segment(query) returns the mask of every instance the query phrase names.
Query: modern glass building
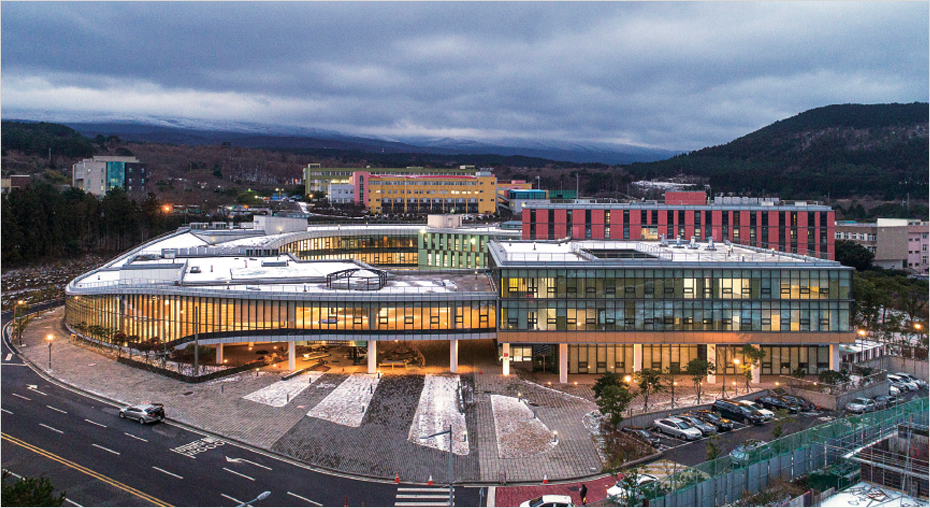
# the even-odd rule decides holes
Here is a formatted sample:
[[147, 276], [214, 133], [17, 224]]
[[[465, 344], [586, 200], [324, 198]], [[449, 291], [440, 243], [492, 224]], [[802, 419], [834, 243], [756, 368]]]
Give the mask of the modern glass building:
[[[451, 370], [457, 370], [458, 340], [498, 339], [504, 372], [516, 361], [532, 369], [558, 372], [564, 383], [570, 373], [632, 372], [645, 367], [679, 370], [692, 358], [707, 358], [736, 373], [731, 361], [745, 343], [759, 345], [768, 353], [757, 374], [788, 374], [800, 368], [812, 374], [838, 365], [839, 343], [855, 341], [850, 325], [851, 270], [832, 261], [739, 246], [698, 244], [688, 248], [629, 241], [537, 242], [512, 239], [520, 233], [490, 228], [437, 229], [420, 226], [338, 226], [271, 234], [258, 230], [221, 230], [183, 229], [143, 245], [72, 281], [67, 287], [66, 322], [74, 332], [106, 340], [145, 341], [167, 347], [180, 347], [193, 340], [215, 345], [220, 359], [224, 344], [251, 342], [287, 342], [293, 363], [294, 344], [306, 341], [368, 341], [372, 373], [379, 340], [448, 340]], [[267, 220], [261, 227], [288, 230], [282, 224]]]

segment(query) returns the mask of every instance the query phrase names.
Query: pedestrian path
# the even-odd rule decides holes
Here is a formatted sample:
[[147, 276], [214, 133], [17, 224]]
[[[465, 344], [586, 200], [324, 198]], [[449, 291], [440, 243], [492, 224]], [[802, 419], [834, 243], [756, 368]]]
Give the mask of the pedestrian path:
[[318, 418], [349, 427], [359, 427], [370, 404], [372, 398], [381, 378], [376, 375], [354, 375], [348, 377], [323, 400], [307, 413], [307, 416]]
[[[427, 374], [424, 379], [424, 385], [419, 398], [419, 403], [408, 433], [408, 440], [417, 444], [444, 451], [449, 451], [450, 438], [453, 444], [452, 448], [454, 453], [458, 455], [467, 455], [469, 451], [466, 429], [466, 417], [464, 413], [459, 411], [458, 399], [460, 378], [456, 376]], [[429, 436], [444, 431], [448, 431], [451, 426], [453, 433], [435, 436], [428, 439], [420, 439], [421, 436]]]
[[286, 405], [298, 395], [323, 376], [323, 372], [311, 372], [286, 380], [279, 381], [244, 396], [245, 399], [274, 407], [283, 407]]
[[428, 487], [398, 487], [394, 505], [400, 507], [418, 507], [441, 506], [449, 506], [449, 491], [448, 487], [436, 486]]

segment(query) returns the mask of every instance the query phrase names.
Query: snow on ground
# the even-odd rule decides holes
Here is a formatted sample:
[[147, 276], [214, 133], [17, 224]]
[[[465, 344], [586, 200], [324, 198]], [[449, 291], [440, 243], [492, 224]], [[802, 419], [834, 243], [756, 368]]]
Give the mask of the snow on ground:
[[294, 377], [290, 379], [276, 382], [261, 389], [244, 396], [245, 399], [275, 407], [283, 407], [309, 386], [311, 384], [317, 381], [323, 374], [322, 372], [309, 372]]
[[500, 458], [518, 458], [531, 456], [546, 452], [554, 448], [558, 444], [553, 441], [553, 433], [539, 419], [535, 418], [532, 410], [524, 403], [513, 397], [491, 394], [491, 400], [497, 441]]
[[469, 451], [468, 443], [464, 440], [466, 425], [465, 415], [458, 410], [457, 395], [460, 379], [458, 375], [453, 376], [445, 375], [426, 375], [418, 406], [409, 430], [408, 440], [414, 443], [444, 451], [449, 451], [448, 442], [449, 438], [448, 434], [434, 437], [429, 439], [421, 440], [418, 436], [426, 436], [447, 430], [452, 426], [453, 446], [453, 453], [459, 455], [467, 455]]
[[370, 408], [370, 402], [380, 380], [377, 375], [351, 375], [306, 415], [308, 416], [323, 419], [337, 424], [352, 427], [359, 427], [366, 411]]

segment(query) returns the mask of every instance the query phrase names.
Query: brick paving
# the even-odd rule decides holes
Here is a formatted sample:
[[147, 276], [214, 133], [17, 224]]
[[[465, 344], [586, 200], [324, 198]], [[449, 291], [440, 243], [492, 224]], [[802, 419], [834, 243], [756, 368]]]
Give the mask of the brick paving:
[[[385, 373], [358, 429], [305, 416], [351, 374], [364, 372], [366, 368], [338, 355], [328, 359], [331, 369], [282, 407], [273, 407], [243, 398], [280, 380], [284, 368], [266, 368], [257, 373], [249, 372], [199, 384], [189, 384], [121, 364], [111, 354], [66, 340], [69, 334], [62, 324], [63, 308], [42, 314], [28, 327], [21, 353], [43, 370], [48, 361], [47, 333], [56, 335], [52, 348], [52, 376], [81, 389], [121, 403], [163, 402], [171, 418], [187, 425], [303, 460], [313, 465], [360, 475], [392, 479], [398, 473], [404, 482], [426, 482], [431, 474], [437, 484], [448, 481], [448, 453], [409, 442], [408, 436], [426, 374], [448, 372], [448, 343], [415, 343], [425, 358], [426, 366]], [[595, 443], [583, 420], [584, 415], [596, 409], [591, 391], [596, 375], [571, 375], [572, 384], [560, 385], [556, 374], [528, 373], [515, 369], [511, 376], [501, 376], [493, 341], [461, 341], [460, 346], [460, 375], [465, 394], [465, 417], [469, 440], [467, 456], [454, 455], [455, 481], [506, 482], [541, 483], [544, 474], [551, 480], [593, 477], [602, 470]], [[519, 392], [548, 428], [559, 432], [559, 443], [552, 450], [531, 457], [500, 459], [490, 399], [492, 394], [516, 397]], [[511, 486], [498, 491], [498, 506], [511, 503], [505, 500]], [[650, 406], [663, 403], [668, 397], [666, 393], [650, 399]], [[707, 392], [719, 394], [719, 385], [707, 387]], [[594, 486], [589, 484], [589, 499], [596, 499]], [[513, 494], [518, 497], [530, 494], [529, 490]]]

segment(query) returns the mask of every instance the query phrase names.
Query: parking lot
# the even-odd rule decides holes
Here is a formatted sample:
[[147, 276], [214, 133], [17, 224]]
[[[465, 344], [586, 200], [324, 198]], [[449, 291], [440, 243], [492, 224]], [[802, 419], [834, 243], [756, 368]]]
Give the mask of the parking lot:
[[[685, 441], [659, 432], [654, 428], [649, 428], [651, 432], [658, 437], [661, 443], [659, 450], [662, 454], [662, 460], [670, 461], [687, 466], [697, 465], [705, 461], [707, 441], [713, 439], [713, 436], [703, 437], [694, 441]], [[775, 438], [772, 433], [774, 421], [759, 425], [749, 425], [733, 422], [734, 430], [717, 433], [717, 443], [721, 456], [727, 455], [735, 448], [745, 441], [751, 439], [763, 441], [771, 441]], [[785, 435], [822, 424], [849, 415], [844, 410], [834, 411], [825, 410], [821, 411], [803, 412], [793, 415], [796, 421], [786, 426]], [[925, 388], [917, 391], [907, 393], [900, 397], [902, 402], [921, 397], [927, 397], [929, 391]]]

